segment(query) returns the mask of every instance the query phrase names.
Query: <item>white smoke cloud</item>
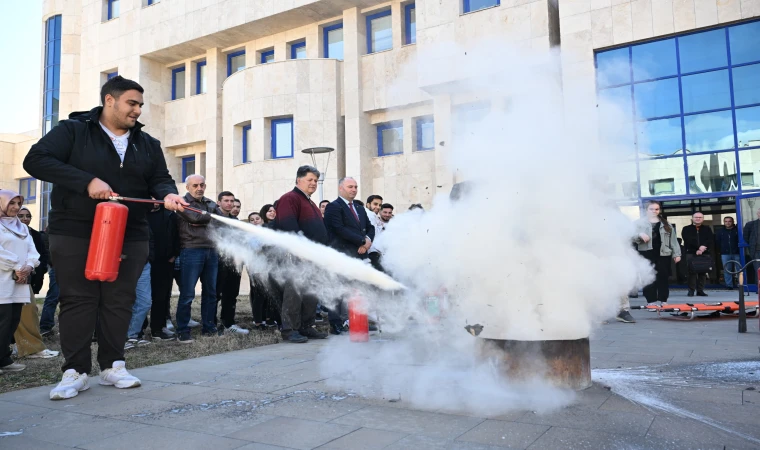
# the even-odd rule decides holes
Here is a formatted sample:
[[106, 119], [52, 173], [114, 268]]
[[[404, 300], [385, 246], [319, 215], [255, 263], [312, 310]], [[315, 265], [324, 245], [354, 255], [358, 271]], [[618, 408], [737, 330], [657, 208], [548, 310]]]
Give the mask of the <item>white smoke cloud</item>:
[[[229, 253], [240, 255], [259, 271], [272, 272], [291, 282], [310, 285], [326, 302], [359, 288], [370, 301], [372, 314], [380, 317], [384, 340], [367, 344], [351, 344], [344, 338], [330, 339], [320, 354], [321, 370], [333, 387], [382, 398], [400, 398], [416, 407], [492, 415], [516, 409], [552, 410], [572, 401], [573, 394], [550, 386], [538, 372], [534, 380], [509, 380], [503, 361], [481, 357], [478, 348], [483, 338], [523, 340], [567, 340], [588, 337], [596, 326], [619, 311], [620, 299], [634, 286], [644, 285], [652, 279], [651, 267], [631, 247], [634, 228], [609, 195], [611, 185], [628, 179], [616, 180], [615, 161], [632, 157], [630, 130], [623, 111], [615, 103], [602, 104], [603, 116], [597, 117], [597, 99], [572, 92], [563, 94], [558, 53], [536, 55], [504, 48], [504, 42], [480, 41], [467, 49], [443, 42], [428, 60], [421, 53], [415, 70], [456, 74], [465, 81], [450, 86], [452, 98], [459, 95], [495, 104], [484, 118], [452, 117], [454, 142], [444, 142], [451, 172], [473, 182], [473, 190], [457, 203], [440, 194], [430, 211], [402, 213], [393, 219], [382, 236], [383, 266], [408, 289], [395, 295], [373, 291], [349, 280], [371, 281], [342, 260], [349, 258], [335, 252], [323, 254], [321, 268], [312, 264], [284, 267], [262, 258], [255, 250], [243, 251], [237, 240], [223, 244]], [[468, 324], [484, 325], [479, 339], [470, 335], [463, 329]], [[394, 86], [392, 92], [409, 92], [410, 85]], [[414, 77], [399, 76], [403, 83], [416, 82]]]

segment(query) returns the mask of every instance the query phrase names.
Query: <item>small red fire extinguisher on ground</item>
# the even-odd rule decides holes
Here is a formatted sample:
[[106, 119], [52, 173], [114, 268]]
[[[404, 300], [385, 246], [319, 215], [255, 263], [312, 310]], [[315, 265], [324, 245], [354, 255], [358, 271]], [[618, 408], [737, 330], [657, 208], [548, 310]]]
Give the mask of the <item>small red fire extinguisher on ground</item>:
[[117, 279], [122, 255], [123, 244], [129, 208], [115, 200], [111, 200], [106, 202], [102, 202], [97, 205], [85, 271], [85, 276], [88, 280], [106, 282], [112, 282]]
[[357, 291], [348, 299], [349, 331], [350, 342], [367, 342], [369, 338], [368, 313], [367, 302]]

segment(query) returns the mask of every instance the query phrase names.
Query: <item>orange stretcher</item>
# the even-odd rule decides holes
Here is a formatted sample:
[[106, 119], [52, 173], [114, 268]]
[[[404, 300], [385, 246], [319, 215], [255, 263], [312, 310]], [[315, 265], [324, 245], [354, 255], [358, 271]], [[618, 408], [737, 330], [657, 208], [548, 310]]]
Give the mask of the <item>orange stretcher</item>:
[[[720, 302], [688, 303], [672, 304], [664, 303], [660, 306], [653, 303], [643, 306], [632, 306], [631, 309], [646, 310], [653, 312], [657, 312], [658, 316], [662, 317], [662, 313], [670, 313], [670, 316], [663, 317], [682, 320], [693, 320], [697, 317], [701, 317], [729, 315], [738, 316], [739, 306], [739, 301], [722, 301]], [[745, 309], [748, 317], [757, 317], [760, 313], [758, 301], [745, 301]], [[698, 313], [707, 313], [703, 314], [698, 315]]]

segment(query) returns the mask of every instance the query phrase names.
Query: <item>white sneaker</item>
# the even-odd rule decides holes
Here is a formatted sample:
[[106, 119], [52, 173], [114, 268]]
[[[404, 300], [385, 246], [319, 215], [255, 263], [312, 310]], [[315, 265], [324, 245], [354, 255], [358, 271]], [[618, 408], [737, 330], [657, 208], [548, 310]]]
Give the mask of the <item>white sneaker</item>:
[[167, 335], [171, 336], [175, 335], [174, 328], [170, 329], [168, 327], [164, 327], [163, 329], [162, 327], [162, 332]]
[[69, 369], [64, 372], [61, 382], [54, 388], [50, 392], [50, 400], [60, 400], [72, 398], [78, 395], [78, 393], [87, 390], [89, 387], [87, 374], [80, 374], [73, 369]]
[[125, 343], [124, 350], [129, 350], [135, 348], [135, 347], [137, 343], [137, 339], [128, 339]]
[[100, 373], [100, 379], [99, 384], [109, 386], [114, 386], [121, 389], [136, 387], [140, 386], [141, 384], [140, 380], [127, 372], [124, 361], [115, 361], [112, 368], [104, 370]]
[[47, 359], [56, 357], [59, 355], [59, 351], [53, 351], [46, 349], [44, 350], [39, 352], [28, 356], [29, 358], [34, 359]]
[[166, 325], [165, 329], [170, 331], [174, 331], [174, 326], [172, 323], [171, 319], [167, 319], [166, 324]]
[[151, 342], [143, 339], [138, 339], [135, 345], [138, 347], [142, 347], [151, 344]]
[[235, 324], [225, 329], [227, 333], [237, 334], [248, 335], [250, 331], [246, 329], [242, 328]]
[[199, 322], [195, 321], [192, 319], [190, 319], [188, 323], [188, 327], [193, 328], [199, 327], [201, 325]]

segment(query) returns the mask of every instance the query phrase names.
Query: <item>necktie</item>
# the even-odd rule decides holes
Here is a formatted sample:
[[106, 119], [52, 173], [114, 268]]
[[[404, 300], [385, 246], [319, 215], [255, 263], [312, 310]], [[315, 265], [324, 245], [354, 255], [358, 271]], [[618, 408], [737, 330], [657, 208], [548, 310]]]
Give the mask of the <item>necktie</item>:
[[349, 203], [349, 207], [355, 218], [358, 223], [360, 223], [359, 217], [354, 208], [353, 203]]

